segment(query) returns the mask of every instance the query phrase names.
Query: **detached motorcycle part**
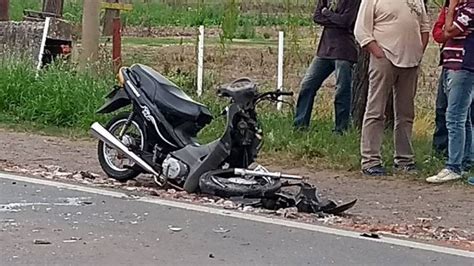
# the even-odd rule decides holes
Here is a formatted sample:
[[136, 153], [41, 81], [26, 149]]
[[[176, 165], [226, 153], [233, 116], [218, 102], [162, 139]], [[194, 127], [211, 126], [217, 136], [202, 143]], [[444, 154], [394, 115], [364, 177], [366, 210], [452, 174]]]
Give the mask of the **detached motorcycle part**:
[[243, 176], [247, 175], [254, 176], [269, 177], [279, 179], [298, 180], [303, 180], [303, 177], [296, 175], [283, 174], [278, 172], [266, 172], [250, 170], [245, 169], [235, 168], [234, 170], [234, 174]]
[[352, 201], [346, 204], [340, 205], [338, 206], [334, 201], [319, 198], [317, 194], [317, 188], [306, 183], [293, 184], [301, 188], [297, 193], [292, 193], [288, 191], [279, 191], [266, 197], [262, 201], [263, 206], [268, 209], [276, 209], [292, 207], [297, 207], [299, 212], [312, 213], [321, 213], [338, 215], [354, 206], [357, 200]]
[[233, 169], [229, 169], [225, 170], [218, 170], [209, 172], [200, 177], [199, 185], [201, 192], [222, 197], [263, 197], [268, 194], [273, 194], [281, 188], [281, 183], [279, 180], [271, 178], [259, 176], [255, 176], [250, 179], [243, 178], [235, 175]]
[[[120, 151], [127, 157], [133, 161], [145, 171], [152, 174], [156, 176], [160, 175], [155, 169], [142, 159], [136, 154], [131, 151], [119, 140], [114, 136], [106, 129], [98, 123], [96, 121], [91, 127], [91, 132], [95, 137], [100, 139], [102, 143], [103, 142]], [[106, 171], [108, 167], [103, 167], [108, 164], [101, 163], [101, 166], [106, 169], [103, 170]], [[111, 176], [111, 177], [120, 181], [120, 180], [116, 178], [119, 178], [123, 176]], [[113, 174], [115, 172], [109, 172]], [[122, 180], [125, 181], [127, 180]]]

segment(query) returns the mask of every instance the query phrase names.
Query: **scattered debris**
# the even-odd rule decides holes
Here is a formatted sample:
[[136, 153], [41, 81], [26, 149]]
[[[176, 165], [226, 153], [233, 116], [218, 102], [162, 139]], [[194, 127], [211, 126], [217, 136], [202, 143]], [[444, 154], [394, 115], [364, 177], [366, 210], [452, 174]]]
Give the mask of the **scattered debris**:
[[48, 245], [53, 244], [50, 241], [42, 239], [36, 239], [32, 242], [36, 245]]
[[71, 237], [70, 239], [64, 240], [63, 239], [63, 243], [74, 243], [83, 239], [79, 237]]
[[171, 225], [169, 225], [168, 228], [170, 231], [175, 232], [179, 232], [183, 230], [182, 228], [173, 226]]
[[230, 232], [230, 229], [227, 229], [220, 227], [217, 229], [213, 229], [213, 232], [216, 233], [226, 233]]
[[285, 218], [296, 219], [299, 217], [298, 212], [298, 208], [296, 207], [292, 207], [290, 208], [283, 208], [276, 211], [276, 214], [281, 216]]
[[243, 207], [242, 211], [245, 212], [254, 212], [255, 210], [255, 208], [251, 206], [247, 206]]
[[367, 234], [368, 233], [364, 233], [360, 235], [363, 237], [364, 237], [376, 239], [380, 239], [380, 236], [377, 234], [373, 233]]

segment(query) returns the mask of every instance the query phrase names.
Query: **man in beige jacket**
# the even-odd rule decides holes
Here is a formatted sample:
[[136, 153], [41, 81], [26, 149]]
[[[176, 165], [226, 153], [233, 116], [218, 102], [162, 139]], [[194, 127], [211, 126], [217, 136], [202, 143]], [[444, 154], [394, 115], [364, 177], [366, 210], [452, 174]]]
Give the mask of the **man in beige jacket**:
[[355, 36], [360, 45], [370, 52], [369, 77], [369, 88], [367, 105], [363, 123], [361, 143], [362, 171], [365, 175], [376, 176], [386, 175], [386, 171], [382, 164], [381, 151], [384, 130], [385, 108], [391, 90], [393, 90], [395, 118], [394, 137], [395, 146], [394, 163], [395, 170], [410, 173], [415, 172], [414, 154], [411, 141], [414, 116], [414, 101], [417, 85], [418, 70], [429, 38], [430, 26], [423, 0], [362, 0], [355, 26]]

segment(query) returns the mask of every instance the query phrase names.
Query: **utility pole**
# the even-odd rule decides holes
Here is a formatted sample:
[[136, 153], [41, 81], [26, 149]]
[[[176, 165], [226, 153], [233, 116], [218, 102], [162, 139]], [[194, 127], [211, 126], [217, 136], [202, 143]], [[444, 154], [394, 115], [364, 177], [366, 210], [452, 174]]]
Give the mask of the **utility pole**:
[[63, 8], [64, 0], [43, 0], [43, 6], [42, 10], [43, 12], [48, 13], [55, 14], [57, 18], [58, 17], [62, 17], [63, 12]]
[[100, 0], [85, 0], [83, 3], [83, 12], [82, 35], [82, 46], [83, 50], [80, 63], [82, 68], [86, 69], [88, 63], [93, 63], [97, 62], [98, 58], [99, 47], [100, 31]]
[[0, 21], [8, 21], [9, 19], [9, 0], [0, 0]]

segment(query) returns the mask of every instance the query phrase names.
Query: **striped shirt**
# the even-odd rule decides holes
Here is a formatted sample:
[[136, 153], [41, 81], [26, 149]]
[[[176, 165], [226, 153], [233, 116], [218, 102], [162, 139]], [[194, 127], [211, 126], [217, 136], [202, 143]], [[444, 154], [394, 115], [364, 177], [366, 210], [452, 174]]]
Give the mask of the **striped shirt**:
[[453, 23], [461, 32], [461, 34], [447, 41], [442, 51], [443, 65], [446, 68], [454, 70], [458, 70], [462, 69], [464, 60], [472, 60], [472, 58], [465, 58], [465, 46], [467, 37], [474, 29], [474, 1], [469, 1], [463, 4], [462, 4], [456, 8], [456, 15]]

